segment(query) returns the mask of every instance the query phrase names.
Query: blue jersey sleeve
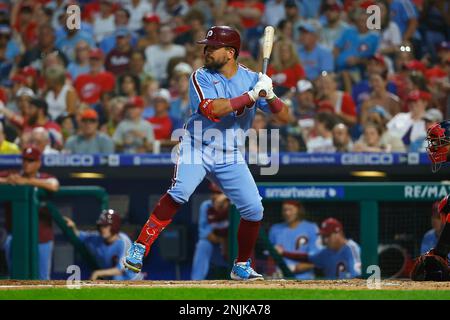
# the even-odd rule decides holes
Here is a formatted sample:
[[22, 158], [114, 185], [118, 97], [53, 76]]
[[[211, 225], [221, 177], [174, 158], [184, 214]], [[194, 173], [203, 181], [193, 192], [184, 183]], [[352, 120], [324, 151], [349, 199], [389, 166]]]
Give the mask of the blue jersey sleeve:
[[82, 242], [86, 244], [88, 243], [98, 236], [98, 234], [97, 232], [85, 231], [79, 231], [79, 233], [78, 237]]
[[197, 69], [191, 76], [189, 84], [189, 97], [191, 110], [193, 113], [196, 112], [201, 101], [207, 99], [214, 99], [219, 98], [217, 94], [217, 90], [215, 89], [214, 85], [207, 75], [202, 69]]
[[319, 252], [322, 248], [321, 242], [321, 238], [318, 236], [319, 230], [317, 224], [313, 223], [312, 222], [309, 234], [309, 238], [310, 240], [308, 244], [308, 253], [309, 255], [313, 255]]
[[320, 269], [324, 269], [326, 264], [327, 257], [326, 256], [326, 251], [325, 249], [321, 249], [316, 253], [308, 256], [308, 260], [312, 263], [314, 264], [314, 266]]
[[199, 209], [199, 220], [198, 227], [199, 235], [199, 239], [207, 239], [207, 236], [212, 232], [212, 228], [207, 219], [207, 211], [211, 205], [211, 201], [207, 200], [202, 203]]

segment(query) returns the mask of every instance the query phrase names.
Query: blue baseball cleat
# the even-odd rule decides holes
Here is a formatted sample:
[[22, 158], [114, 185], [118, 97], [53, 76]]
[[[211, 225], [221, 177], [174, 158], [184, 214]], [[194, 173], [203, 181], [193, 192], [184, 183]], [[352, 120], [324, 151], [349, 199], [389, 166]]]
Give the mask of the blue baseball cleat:
[[124, 266], [130, 270], [138, 274], [141, 270], [143, 265], [143, 260], [145, 253], [146, 249], [145, 246], [139, 243], [134, 242], [129, 249], [127, 253], [127, 255], [123, 262]]
[[235, 262], [231, 272], [230, 276], [232, 280], [242, 280], [247, 281], [260, 280], [264, 280], [263, 276], [252, 269], [251, 264], [251, 259], [250, 259], [246, 262]]

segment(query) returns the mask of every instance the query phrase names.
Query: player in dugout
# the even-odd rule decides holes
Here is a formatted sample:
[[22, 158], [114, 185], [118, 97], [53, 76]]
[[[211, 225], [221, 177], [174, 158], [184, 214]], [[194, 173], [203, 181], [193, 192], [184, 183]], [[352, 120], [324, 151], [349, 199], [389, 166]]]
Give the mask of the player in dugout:
[[289, 258], [296, 260], [300, 263], [312, 263], [314, 267], [320, 270], [325, 279], [331, 280], [340, 279], [347, 279], [356, 278], [361, 276], [361, 267], [360, 248], [358, 244], [351, 239], [347, 239], [345, 235], [342, 223], [336, 219], [332, 218], [328, 218], [322, 222], [319, 232], [324, 247], [316, 253], [312, 255], [302, 253], [292, 254]]
[[230, 204], [229, 200], [215, 183], [210, 183], [209, 188], [211, 192], [210, 199], [206, 200], [200, 205], [198, 222], [199, 238], [196, 245], [195, 250], [192, 267], [191, 280], [206, 280], [210, 272], [210, 265], [212, 264], [217, 267], [224, 267], [228, 266], [227, 258], [228, 256], [228, 234], [229, 220], [228, 215]]
[[[237, 62], [241, 43], [240, 34], [234, 29], [227, 26], [213, 26], [208, 30], [205, 38], [196, 43], [204, 45], [204, 66], [196, 70], [191, 76], [189, 92], [189, 103], [192, 114], [185, 124], [185, 133], [180, 139], [178, 157], [174, 172], [173, 182], [169, 189], [160, 199], [143, 228], [137, 240], [130, 249], [124, 262], [126, 267], [136, 272], [142, 271], [144, 257], [148, 255], [150, 248], [162, 230], [170, 224], [175, 214], [183, 204], [187, 202], [192, 194], [205, 177], [217, 184], [238, 210], [241, 216], [237, 237], [238, 253], [235, 261], [230, 274], [230, 279], [243, 281], [263, 279], [262, 275], [254, 270], [250, 259], [256, 243], [264, 210], [257, 186], [240, 150], [245, 142], [241, 133], [249, 129], [258, 108], [269, 113], [280, 123], [287, 124], [290, 120], [289, 107], [273, 93], [272, 80], [267, 75], [254, 72]], [[262, 91], [266, 92], [265, 98], [259, 96]]]
[[[55, 192], [59, 190], [59, 183], [57, 178], [46, 173], [40, 172], [41, 164], [41, 151], [34, 147], [26, 147], [22, 153], [22, 168], [18, 171], [4, 171], [0, 172], [0, 184], [19, 185], [28, 185], [43, 189], [51, 192]], [[39, 263], [38, 270], [40, 280], [50, 280], [51, 267], [54, 239], [51, 214], [45, 206], [39, 207], [38, 246]], [[14, 267], [12, 264], [12, 249], [11, 251], [12, 237], [11, 233], [12, 227], [12, 204], [9, 202], [5, 204], [5, 223], [6, 229], [9, 234], [5, 242], [4, 247], [7, 263], [10, 271]]]
[[274, 246], [276, 250], [284, 259], [284, 261], [290, 270], [295, 274], [295, 278], [301, 280], [309, 280], [314, 279], [314, 265], [310, 263], [299, 263], [295, 259], [295, 254], [302, 253], [312, 255], [316, 253], [322, 248], [321, 241], [319, 235], [319, 229], [316, 223], [305, 220], [305, 210], [303, 205], [298, 201], [293, 200], [283, 201], [282, 208], [282, 214], [284, 222], [275, 224], [269, 229], [269, 239]]
[[131, 245], [131, 240], [126, 234], [120, 231], [121, 223], [121, 219], [118, 213], [111, 209], [106, 209], [101, 212], [96, 223], [97, 231], [80, 231], [73, 220], [67, 217], [64, 218], [68, 227], [72, 229], [94, 257], [100, 269], [93, 271], [89, 280], [96, 280], [100, 279], [107, 280], [143, 280], [143, 273], [137, 274], [123, 267], [122, 261], [127, 251]]
[[[438, 210], [441, 219], [442, 225], [439, 236], [434, 247], [417, 258], [410, 275], [411, 279], [417, 281], [450, 281], [450, 269], [448, 265], [448, 256], [450, 252], [450, 195], [446, 195], [438, 204]], [[445, 120], [435, 124], [428, 129], [426, 138], [428, 145], [427, 152], [432, 164], [432, 171], [437, 172], [444, 165], [450, 164], [450, 120]]]

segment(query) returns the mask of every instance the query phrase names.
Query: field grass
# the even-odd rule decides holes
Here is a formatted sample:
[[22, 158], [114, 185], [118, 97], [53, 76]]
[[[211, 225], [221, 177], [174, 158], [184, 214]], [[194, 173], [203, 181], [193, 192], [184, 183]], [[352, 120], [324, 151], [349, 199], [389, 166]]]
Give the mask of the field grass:
[[0, 290], [0, 300], [196, 300], [313, 300], [450, 300], [450, 290], [431, 291], [427, 290], [343, 290], [301, 289], [268, 289], [220, 288], [216, 289], [204, 288], [84, 288], [78, 289], [56, 288], [42, 288], [38, 289]]

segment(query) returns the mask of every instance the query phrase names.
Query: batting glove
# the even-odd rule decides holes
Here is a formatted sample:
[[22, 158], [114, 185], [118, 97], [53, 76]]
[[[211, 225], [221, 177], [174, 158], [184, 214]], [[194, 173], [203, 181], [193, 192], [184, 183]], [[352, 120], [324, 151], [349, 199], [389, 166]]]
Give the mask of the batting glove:
[[253, 88], [253, 89], [248, 92], [249, 95], [253, 101], [256, 101], [259, 97], [259, 91], [264, 90], [267, 94], [272, 87], [272, 80], [268, 76], [261, 73], [259, 73], [259, 79], [258, 81]]

